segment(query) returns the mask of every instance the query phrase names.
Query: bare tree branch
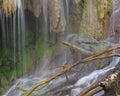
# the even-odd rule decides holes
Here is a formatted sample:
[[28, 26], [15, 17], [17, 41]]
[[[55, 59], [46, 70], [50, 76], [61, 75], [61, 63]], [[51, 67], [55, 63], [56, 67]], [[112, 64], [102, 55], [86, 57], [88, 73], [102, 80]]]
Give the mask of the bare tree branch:
[[106, 53], [111, 51], [114, 50], [119, 49], [120, 47], [120, 46], [116, 46], [118, 47], [113, 47], [103, 51], [99, 53], [88, 57], [73, 64], [67, 65], [65, 65], [65, 66], [61, 71], [57, 73], [45, 80], [34, 85], [30, 90], [26, 91], [24, 95], [22, 96], [28, 96], [37, 88], [45, 84], [46, 84], [60, 76], [64, 74], [70, 70], [74, 67], [80, 64], [81, 64], [95, 60], [109, 58], [115, 56], [120, 56], [120, 54], [112, 54], [107, 56], [97, 57], [99, 56]]
[[76, 46], [70, 43], [66, 42], [61, 42], [63, 45], [71, 47], [71, 48], [76, 50], [76, 51], [80, 53], [78, 54], [85, 55], [92, 55], [93, 53], [93, 52], [86, 50], [82, 48]]

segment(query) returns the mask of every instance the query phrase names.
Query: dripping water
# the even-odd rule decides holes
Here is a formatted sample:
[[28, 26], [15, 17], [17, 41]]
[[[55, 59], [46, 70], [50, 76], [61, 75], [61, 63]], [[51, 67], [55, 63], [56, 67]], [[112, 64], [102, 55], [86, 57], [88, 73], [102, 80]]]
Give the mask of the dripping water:
[[69, 33], [69, 0], [65, 0], [66, 9], [65, 7], [66, 11], [66, 25], [65, 36], [63, 37], [67, 38], [66, 37]]
[[[5, 12], [3, 12], [5, 11], [1, 12], [0, 16], [2, 29], [2, 45], [3, 43], [2, 48], [4, 53], [5, 52], [9, 50], [13, 50], [12, 51], [7, 53], [9, 56], [9, 58], [13, 58], [12, 60], [10, 59], [11, 60], [14, 67], [15, 72], [14, 73], [16, 78], [17, 74], [17, 64], [16, 66], [17, 56], [19, 59], [19, 61], [21, 61], [21, 65], [18, 65], [22, 67], [23, 65], [22, 59], [21, 59], [24, 51], [25, 41], [25, 23], [23, 10], [22, 1], [20, 0], [14, 0], [13, 7], [14, 5], [14, 9], [13, 13], [9, 14], [11, 15], [7, 17]], [[18, 55], [17, 53], [18, 51]], [[6, 60], [6, 57], [5, 58]]]
[[[25, 67], [23, 63], [23, 54], [25, 51], [24, 52], [25, 48], [25, 24], [24, 15], [23, 8], [24, 10], [23, 1], [19, 0], [14, 0], [14, 7], [15, 7], [13, 15], [13, 45], [14, 47], [13, 48], [14, 52], [13, 50], [14, 56], [14, 62], [15, 64], [16, 62], [17, 57], [17, 55], [19, 59], [19, 63], [20, 61], [21, 63], [22, 64], [17, 66], [21, 66], [23, 70], [22, 71], [22, 75], [24, 73], [24, 69]], [[16, 64], [13, 65], [16, 67], [14, 68], [18, 68], [17, 67]], [[16, 71], [17, 73], [17, 69], [16, 69]], [[17, 53], [18, 51], [18, 54]]]
[[[19, 79], [17, 80], [16, 78], [16, 83], [3, 95], [6, 96], [20, 96], [24, 93], [22, 92], [21, 91], [16, 89], [16, 85], [20, 85], [22, 87], [26, 89], [30, 89], [33, 85], [45, 79], [52, 74], [53, 74], [57, 71], [49, 72], [48, 72], [47, 68], [50, 66], [49, 57], [47, 57], [47, 53], [43, 58], [40, 63], [37, 67], [35, 72], [31, 74], [31, 75], [24, 78]], [[24, 40], [25, 40], [24, 27], [25, 23], [23, 11], [21, 11], [23, 8], [22, 3], [20, 1], [22, 0], [17, 1], [15, 0], [16, 11], [14, 12], [13, 19], [13, 26], [14, 48], [13, 47], [14, 51], [14, 60], [16, 60], [17, 52], [16, 53], [17, 49], [17, 47], [19, 51], [24, 50], [24, 43], [26, 41], [22, 41], [23, 43], [22, 43], [23, 48], [21, 50], [21, 42], [20, 42], [18, 41]], [[65, 23], [67, 22], [69, 23], [68, 19], [66, 20], [69, 16], [68, 0], [65, 0], [66, 4], [66, 8], [65, 7], [64, 9], [64, 0], [59, 0], [58, 4], [60, 9], [60, 16], [62, 24], [66, 26], [67, 24]], [[42, 10], [43, 12], [43, 19], [44, 23], [43, 23], [45, 35], [44, 36], [44, 40], [48, 39], [46, 35], [48, 35], [48, 13], [47, 15], [48, 7], [48, 0], [43, 0]], [[57, 79], [57, 81], [55, 80], [54, 82], [50, 82], [48, 85], [48, 86], [43, 87], [42, 89], [40, 88], [38, 88], [42, 90], [45, 89], [46, 89], [55, 83], [57, 85], [62, 84], [59, 82], [62, 82], [66, 80], [66, 78], [61, 77]], [[60, 63], [62, 63], [66, 62], [66, 53], [64, 50], [65, 55], [63, 56], [62, 57], [60, 61], [64, 61]], [[19, 26], [18, 25], [18, 30], [16, 27], [16, 24], [17, 22]], [[19, 56], [23, 55], [22, 54], [22, 53], [23, 52], [19, 53]], [[66, 10], [67, 12], [67, 14], [65, 14], [65, 8]], [[17, 36], [19, 40], [17, 41], [16, 40]], [[39, 19], [40, 21], [40, 17], [38, 17], [37, 20]], [[37, 23], [37, 26], [39, 26], [39, 23]], [[67, 27], [66, 27], [68, 32], [68, 25]], [[23, 58], [20, 58], [20, 62], [21, 60]], [[14, 65], [15, 67], [16, 69], [16, 64]], [[17, 21], [16, 23], [16, 20], [17, 18]], [[38, 28], [37, 31], [39, 31]], [[15, 32], [18, 31], [18, 33]], [[36, 92], [35, 92], [36, 94], [38, 93]], [[17, 4], [18, 3], [20, 4]]]

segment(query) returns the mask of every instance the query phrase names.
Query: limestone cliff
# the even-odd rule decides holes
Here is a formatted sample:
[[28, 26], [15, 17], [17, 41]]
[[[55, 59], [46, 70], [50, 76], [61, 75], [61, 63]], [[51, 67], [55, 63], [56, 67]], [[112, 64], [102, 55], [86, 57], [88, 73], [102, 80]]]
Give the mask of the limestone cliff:
[[[71, 30], [69, 31], [74, 32], [74, 28], [72, 26], [73, 26], [72, 23], [74, 23], [75, 23], [76, 26], [78, 30], [76, 30], [80, 33], [79, 34], [83, 35], [92, 36], [96, 38], [96, 39], [100, 39], [105, 37], [107, 26], [112, 10], [112, 1], [110, 0], [74, 0], [77, 2], [74, 6], [73, 9], [76, 5], [76, 10], [75, 10], [76, 12], [73, 11], [71, 20], [72, 18], [71, 22], [72, 21], [70, 28]], [[73, 17], [78, 19], [74, 19], [73, 21]], [[75, 14], [73, 14], [73, 13], [77, 13]]]

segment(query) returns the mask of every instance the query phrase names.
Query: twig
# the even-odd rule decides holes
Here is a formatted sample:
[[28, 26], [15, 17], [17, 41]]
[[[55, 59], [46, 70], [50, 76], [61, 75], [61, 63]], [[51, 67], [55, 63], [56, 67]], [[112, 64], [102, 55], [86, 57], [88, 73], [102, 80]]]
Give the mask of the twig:
[[24, 89], [19, 86], [16, 86], [17, 89], [23, 91], [23, 92], [27, 92], [28, 91]]
[[69, 82], [69, 76], [68, 78], [67, 73], [65, 73], [65, 75], [67, 83]]
[[103, 90], [103, 88], [101, 87], [97, 87], [97, 88], [90, 92], [84, 95], [85, 96], [92, 96], [99, 92]]
[[[97, 57], [104, 54], [117, 49], [120, 49], [120, 46], [114, 46], [116, 47], [112, 47], [105, 50], [94, 55], [87, 57], [90, 58]], [[79, 49], [79, 48], [74, 47], [72, 44], [65, 42], [61, 42], [62, 44], [72, 48], [75, 50], [81, 51]]]

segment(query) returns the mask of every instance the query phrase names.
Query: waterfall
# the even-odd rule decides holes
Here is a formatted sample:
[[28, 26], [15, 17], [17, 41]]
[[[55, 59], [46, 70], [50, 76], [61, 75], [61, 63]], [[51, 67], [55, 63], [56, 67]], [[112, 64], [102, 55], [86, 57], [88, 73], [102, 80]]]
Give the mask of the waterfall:
[[[23, 91], [17, 89], [16, 86], [21, 86], [19, 87], [26, 89], [24, 90], [29, 90], [34, 85], [44, 80], [45, 80], [54, 74], [62, 70], [62, 66], [70, 62], [76, 62], [78, 59], [85, 58], [81, 56], [78, 58], [78, 54], [75, 53], [77, 57], [71, 56], [74, 52], [69, 52], [70, 50], [63, 47], [57, 48], [57, 52], [53, 47], [56, 43], [58, 41], [53, 39], [60, 38], [61, 40], [61, 35], [63, 40], [65, 40], [69, 34], [70, 34], [72, 39], [74, 39], [75, 44], [81, 44], [80, 47], [82, 46], [89, 50], [89, 49], [94, 47], [88, 46], [83, 41], [82, 45], [79, 41], [77, 37], [78, 34], [75, 33], [75, 38], [73, 33], [71, 36], [69, 31], [71, 31], [70, 27], [72, 24], [72, 22], [70, 26], [70, 15], [73, 15], [74, 19], [76, 20], [77, 18], [82, 19], [82, 18], [85, 20], [81, 20], [86, 27], [87, 22], [89, 26], [88, 31], [95, 31], [96, 27], [98, 27], [97, 15], [97, 9], [96, 3], [92, 0], [86, 0], [86, 2], [83, 1], [85, 0], [78, 0], [77, 2], [83, 2], [87, 5], [81, 6], [79, 3], [77, 7], [82, 9], [77, 9], [78, 12], [74, 12], [71, 14], [70, 13], [72, 9], [70, 10], [72, 3], [75, 8], [77, 6], [73, 3], [76, 1], [64, 0], [56, 0], [52, 3], [51, 4], [52, 0], [30, 0], [32, 1], [26, 0], [13, 0], [14, 2], [14, 9], [13, 13], [9, 16], [9, 20], [5, 15], [5, 13], [1, 13], [0, 16], [2, 26], [2, 46], [5, 51], [9, 46], [11, 50], [12, 48], [12, 53], [11, 57], [13, 57], [13, 63], [15, 71], [15, 77], [16, 77], [13, 83], [15, 83], [1, 96], [22, 96], [24, 92], [21, 92]], [[67, 96], [75, 96], [83, 90], [96, 82], [109, 71], [115, 68], [115, 66], [119, 63], [120, 59], [120, 58], [116, 57], [114, 57], [113, 59], [112, 57], [112, 62], [106, 67], [102, 69], [93, 71], [93, 72], [86, 76], [79, 79], [75, 84], [70, 86], [66, 84], [66, 88], [73, 86], [80, 86], [68, 91], [71, 92], [67, 95], [69, 93], [66, 92], [65, 95]], [[80, 72], [83, 66], [79, 66], [78, 68], [72, 69], [64, 75], [57, 78], [51, 81], [47, 84], [39, 87], [40, 88], [35, 89], [32, 95], [36, 95], [37, 96], [49, 89], [53, 90], [58, 88], [62, 86], [66, 83], [67, 79], [70, 79], [72, 83], [76, 81], [80, 76]], [[24, 9], [24, 3], [28, 1], [28, 5], [25, 5], [29, 8], [28, 9]], [[26, 50], [29, 54], [29, 58], [24, 58], [27, 53]], [[103, 91], [98, 94], [94, 95], [99, 96], [104, 93], [103, 92]], [[84, 14], [80, 12], [82, 11], [86, 11]], [[24, 62], [25, 60], [26, 59], [30, 62]], [[87, 43], [91, 43], [89, 39]], [[85, 7], [87, 6], [87, 8], [82, 8], [80, 7]], [[54, 69], [56, 66], [61, 68], [56, 68]], [[29, 7], [29, 3], [32, 4]], [[11, 35], [9, 40], [9, 35]], [[48, 49], [53, 49], [49, 51]], [[79, 13], [80, 16], [78, 16], [78, 13]], [[26, 64], [26, 63], [30, 63], [31, 64]], [[82, 72], [85, 69], [83, 68]], [[73, 24], [75, 23], [77, 22], [73, 22]], [[69, 40], [67, 41], [71, 41], [73, 40]], [[89, 51], [93, 51], [92, 49]], [[86, 22], [83, 21], [86, 20]], [[41, 3], [39, 4], [36, 3]], [[55, 5], [53, 6], [50, 5]], [[77, 26], [80, 27], [82, 26]], [[55, 35], [57, 34], [58, 36]], [[56, 55], [54, 56], [51, 55]], [[28, 72], [25, 71], [27, 70]]]
[[[12, 47], [13, 52], [12, 50], [13, 54], [12, 52], [13, 56], [12, 54], [13, 58], [13, 62], [15, 73], [14, 72], [16, 78], [18, 73], [19, 74], [17, 71], [20, 70], [17, 68], [21, 68], [22, 70], [21, 74], [22, 73], [23, 76], [25, 66], [23, 64], [23, 55], [25, 51], [25, 19], [23, 9], [24, 11], [24, 4], [23, 6], [24, 0], [13, 0], [14, 3], [13, 4], [14, 8], [13, 15], [10, 15], [10, 21], [11, 19], [10, 23], [11, 25], [9, 30], [5, 30], [9, 28], [5, 28], [8, 26], [5, 26], [9, 23], [7, 20], [5, 22], [5, 19], [8, 19], [7, 18], [3, 12], [1, 15], [1, 20], [3, 21], [2, 26], [3, 42], [4, 46], [3, 44], [4, 49], [3, 47], [4, 50], [5, 48], [10, 46], [7, 45], [7, 42], [11, 41], [10, 42], [10, 44], [12, 44], [11, 49]], [[9, 91], [10, 91], [14, 88], [12, 86], [10, 89], [6, 94], [2, 95], [4, 96], [8, 96]], [[16, 63], [17, 57], [18, 59], [21, 63], [18, 65], [16, 65]], [[10, 40], [7, 37], [8, 34], [12, 34], [11, 38], [10, 39]], [[17, 94], [19, 95], [19, 93], [14, 93]], [[5, 25], [4, 23], [6, 22], [6, 25]], [[16, 84], [13, 86], [16, 86], [17, 82]]]
[[[11, 60], [14, 66], [14, 70], [15, 70], [14, 74], [16, 75], [18, 74], [17, 72], [18, 66], [16, 64], [17, 59], [16, 61], [17, 57], [21, 63], [19, 66], [20, 68], [20, 66], [23, 68], [21, 69], [25, 69], [22, 67], [23, 66], [22, 61], [24, 51], [25, 47], [25, 22], [24, 18], [23, 5], [22, 6], [23, 1], [19, 0], [14, 0], [13, 4], [14, 8], [13, 13], [12, 11], [9, 17], [7, 17], [5, 12], [1, 12], [0, 16], [1, 22], [2, 20], [1, 26], [2, 24], [2, 44], [3, 44], [2, 46], [3, 52], [7, 51], [12, 50], [11, 54], [10, 52], [9, 55], [11, 59], [13, 56], [13, 59]], [[10, 1], [12, 0], [8, 1], [8, 2], [12, 2]]]
[[[19, 90], [16, 89], [16, 86], [19, 85], [24, 88], [27, 89], [31, 88], [33, 85], [45, 79], [52, 74], [56, 73], [56, 71], [49, 72], [48, 69], [49, 66], [52, 65], [49, 59], [47, 52], [46, 52], [43, 57], [40, 63], [38, 64], [36, 69], [33, 68], [34, 72], [28, 76], [24, 77], [23, 76], [19, 79], [16, 79], [15, 84], [12, 86], [10, 88], [3, 96], [20, 96], [24, 93]], [[24, 12], [21, 10], [25, 9], [23, 7], [23, 2], [20, 1], [22, 0], [14, 0], [14, 4], [16, 9], [16, 11], [14, 11], [13, 18], [13, 37], [14, 41], [13, 46], [14, 52], [13, 50], [14, 56], [14, 60], [16, 60], [16, 56], [18, 55], [19, 56], [19, 60], [21, 61], [23, 60], [22, 55], [24, 53], [25, 43], [25, 35], [24, 30], [25, 32], [25, 27]], [[37, 27], [35, 30], [38, 32], [40, 32], [40, 27], [39, 29], [40, 24], [40, 20], [44, 21], [42, 23], [44, 28], [42, 30], [44, 35], [43, 36], [45, 37], [41, 37], [43, 41], [42, 40], [42, 44], [44, 42], [46, 46], [45, 47], [45, 48], [49, 46], [48, 43], [49, 42], [51, 43], [48, 37], [49, 34], [53, 34], [49, 32], [49, 28], [48, 22], [49, 24], [48, 15], [48, 0], [43, 0], [42, 5], [42, 12], [43, 18], [39, 17], [39, 16], [37, 17], [35, 22]], [[69, 17], [68, 0], [65, 1], [66, 5], [66, 7], [64, 7], [64, 0], [59, 0], [58, 3], [58, 7], [60, 11], [59, 16], [60, 14], [60, 24], [61, 22], [62, 26], [66, 26], [67, 25], [66, 22], [69, 23], [68, 20], [69, 20], [68, 17]], [[58, 81], [51, 82], [46, 86], [42, 88], [41, 87], [37, 89], [38, 90], [39, 89], [43, 90], [48, 88], [55, 83], [57, 85], [62, 84], [58, 82], [62, 82], [66, 80], [66, 78], [61, 77], [56, 80]], [[66, 52], [63, 52], [65, 55], [61, 57], [60, 61], [62, 61], [61, 63], [67, 62], [66, 61]], [[24, 70], [25, 65], [19, 65], [22, 66]], [[14, 64], [14, 65], [16, 69], [16, 64]], [[16, 22], [17, 24], [19, 26], [16, 26]], [[52, 62], [53, 64], [57, 61], [53, 62]], [[35, 90], [35, 94], [37, 94], [37, 93]], [[19, 50], [19, 53], [16, 52]], [[40, 34], [36, 33], [39, 35], [42, 35]], [[66, 27], [67, 29], [69, 28], [67, 27]], [[37, 39], [37, 38], [38, 37], [34, 38]], [[17, 38], [18, 40], [18, 41], [16, 40]], [[34, 66], [35, 68], [34, 64], [32, 67]]]
[[[14, 47], [13, 48], [14, 52], [13, 50], [14, 54], [14, 62], [15, 62], [17, 55], [19, 59], [19, 60], [21, 63], [21, 64], [17, 66], [21, 66], [23, 72], [24, 74], [24, 68], [25, 66], [23, 64], [23, 54], [25, 51], [24, 52], [25, 48], [25, 25], [24, 14], [23, 9], [24, 9], [23, 5], [23, 1], [21, 0], [14, 0], [14, 4], [15, 10], [13, 14], [13, 45]], [[17, 67], [15, 63], [14, 66], [16, 67], [17, 68]], [[16, 72], [17, 72], [17, 70], [16, 68]]]
[[[17, 56], [17, 52], [18, 50], [18, 55], [19, 61], [21, 61], [23, 63], [23, 54], [25, 49], [25, 23], [24, 16], [23, 7], [22, 3], [24, 3], [20, 0], [14, 0], [15, 12], [14, 10], [13, 17], [13, 36], [14, 40], [13, 38], [14, 44], [13, 42], [14, 46], [13, 48], [14, 52], [14, 63], [15, 61]], [[21, 64], [20, 67], [21, 65], [23, 70], [21, 71], [25, 71], [24, 70], [23, 64]], [[19, 40], [16, 40], [17, 39]]]

